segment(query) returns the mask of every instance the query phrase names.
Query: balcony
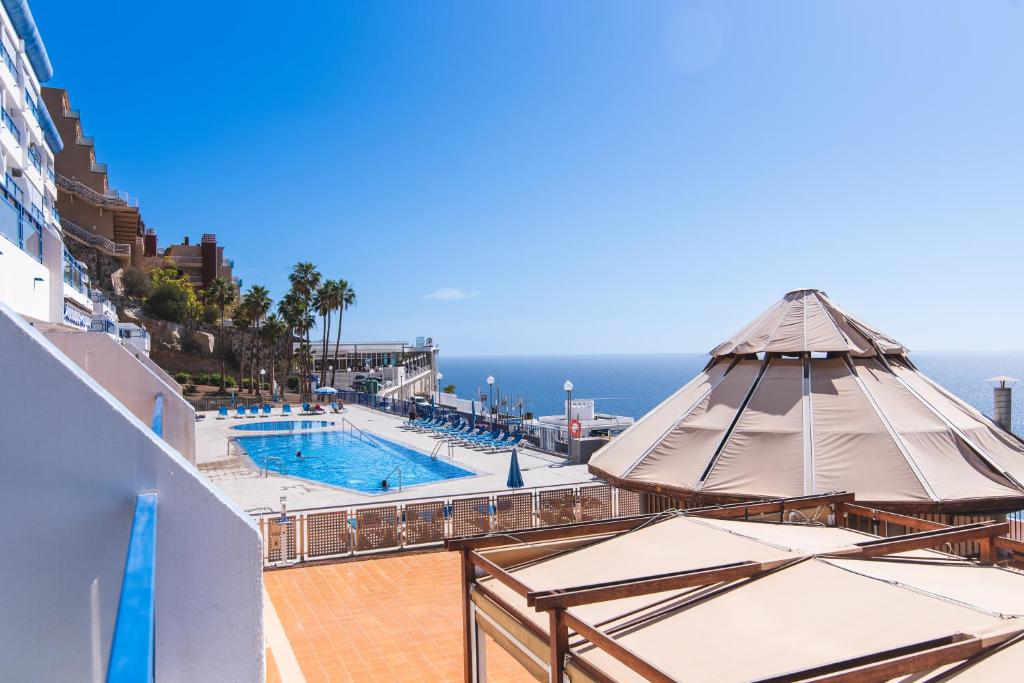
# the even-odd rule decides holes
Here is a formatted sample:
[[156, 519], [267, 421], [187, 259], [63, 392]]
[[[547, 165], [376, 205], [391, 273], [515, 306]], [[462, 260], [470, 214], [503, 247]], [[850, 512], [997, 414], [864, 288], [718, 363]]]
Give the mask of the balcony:
[[13, 60], [6, 46], [1, 39], [0, 41], [0, 61], [2, 61], [10, 74], [17, 83], [17, 71]]
[[102, 319], [93, 319], [89, 327], [90, 331], [97, 332], [101, 332], [112, 335], [117, 336], [118, 332], [117, 325], [110, 320]]
[[20, 128], [16, 124], [6, 109], [0, 109], [0, 117], [5, 128], [9, 130], [19, 145], [22, 143], [22, 136]]
[[28, 157], [32, 165], [36, 170], [37, 172], [42, 173], [42, 166], [40, 156], [34, 144], [28, 148]]

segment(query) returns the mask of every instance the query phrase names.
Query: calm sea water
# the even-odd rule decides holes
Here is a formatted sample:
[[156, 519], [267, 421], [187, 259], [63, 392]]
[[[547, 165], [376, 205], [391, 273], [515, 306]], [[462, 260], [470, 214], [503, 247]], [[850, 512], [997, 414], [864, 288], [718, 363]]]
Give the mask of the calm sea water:
[[[463, 398], [487, 393], [486, 376], [494, 375], [496, 392], [515, 401], [522, 398], [525, 410], [539, 415], [560, 414], [564, 411], [565, 393], [562, 388], [567, 379], [574, 383], [574, 397], [595, 399], [599, 412], [640, 417], [689, 380], [705, 366], [709, 358], [701, 354], [661, 354], [651, 355], [447, 357], [441, 356], [442, 385], [455, 384], [458, 395]], [[1002, 351], [998, 352], [924, 352], [911, 354], [910, 358], [924, 373], [989, 416], [992, 410], [992, 389], [985, 380], [996, 375], [1009, 375], [1024, 379], [1024, 351]], [[1024, 385], [1014, 392], [1013, 426], [1015, 433], [1024, 434]]]

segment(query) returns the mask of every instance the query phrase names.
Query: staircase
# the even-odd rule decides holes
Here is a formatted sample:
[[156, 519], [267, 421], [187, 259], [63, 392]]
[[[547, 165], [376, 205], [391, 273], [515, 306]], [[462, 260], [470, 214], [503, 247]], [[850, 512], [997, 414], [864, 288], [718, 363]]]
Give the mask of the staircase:
[[114, 242], [122, 244], [135, 244], [137, 238], [140, 233], [140, 213], [138, 207], [122, 206], [117, 206], [113, 211]]

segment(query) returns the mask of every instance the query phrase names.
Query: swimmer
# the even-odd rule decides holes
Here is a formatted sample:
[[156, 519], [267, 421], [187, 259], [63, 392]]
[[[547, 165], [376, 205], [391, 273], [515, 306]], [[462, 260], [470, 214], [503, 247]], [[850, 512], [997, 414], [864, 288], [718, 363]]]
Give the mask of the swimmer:
[[301, 450], [297, 450], [295, 456], [297, 458], [303, 458], [303, 456]]

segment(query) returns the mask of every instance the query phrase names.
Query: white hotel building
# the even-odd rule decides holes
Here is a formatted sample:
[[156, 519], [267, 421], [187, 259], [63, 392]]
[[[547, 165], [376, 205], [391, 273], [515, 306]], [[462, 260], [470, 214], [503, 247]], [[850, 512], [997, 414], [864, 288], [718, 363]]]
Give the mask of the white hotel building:
[[65, 249], [55, 208], [54, 154], [63, 144], [38, 93], [53, 72], [27, 0], [0, 0], [0, 281], [0, 496], [6, 511], [4, 562], [0, 562], [0, 681], [262, 681], [264, 677], [262, 554], [260, 535], [252, 519], [213, 488], [195, 467], [195, 410], [181, 395], [181, 387], [149, 358], [143, 341], [116, 327], [116, 312], [99, 292], [91, 292], [87, 272]]

